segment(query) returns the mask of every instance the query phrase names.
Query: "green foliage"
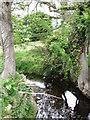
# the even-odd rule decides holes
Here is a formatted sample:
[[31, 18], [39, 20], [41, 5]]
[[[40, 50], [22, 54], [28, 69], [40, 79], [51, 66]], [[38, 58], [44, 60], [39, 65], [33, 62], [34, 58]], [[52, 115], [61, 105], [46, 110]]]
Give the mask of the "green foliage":
[[[79, 72], [80, 72], [79, 57], [82, 52], [82, 50], [85, 50], [86, 45], [85, 41], [88, 40], [89, 40], [90, 32], [89, 23], [90, 19], [89, 12], [89, 2], [85, 3], [76, 3], [75, 7], [76, 9], [75, 14], [74, 12], [72, 20], [70, 19], [72, 15], [70, 14], [67, 20], [62, 20], [63, 21], [61, 24], [60, 29], [56, 31], [52, 31], [52, 24], [50, 18], [49, 20], [49, 16], [41, 12], [34, 13], [30, 15], [28, 15], [21, 19], [20, 20], [16, 18], [14, 16], [12, 21], [14, 21], [13, 23], [14, 27], [14, 39], [15, 43], [21, 43], [26, 41], [30, 41], [47, 40], [46, 47], [47, 50], [46, 51], [48, 51], [48, 55], [45, 54], [45, 50], [40, 47], [36, 48], [38, 49], [27, 50], [27, 48], [25, 45], [24, 47], [24, 51], [16, 52], [16, 61], [17, 69], [22, 71], [25, 72], [25, 71], [28, 72], [40, 74], [44, 74], [46, 76], [53, 74], [54, 75], [62, 75], [62, 73], [66, 79], [71, 73], [71, 77], [75, 79], [77, 79]], [[17, 27], [15, 21], [18, 21], [17, 23]], [[30, 44], [28, 42], [27, 46]], [[62, 14], [62, 19], [63, 19], [63, 15]], [[66, 14], [68, 13], [66, 12], [65, 12]]]
[[[20, 19], [16, 16], [12, 16], [12, 20], [14, 33], [14, 42], [15, 44], [19, 44], [28, 41], [34, 41], [47, 40], [46, 46], [46, 50], [45, 52], [45, 47], [39, 46], [38, 44], [40, 43], [26, 43], [23, 48], [23, 45], [19, 46], [19, 51], [17, 46], [15, 49], [16, 49], [15, 57], [16, 59], [16, 66], [18, 71], [26, 72], [29, 73], [42, 74], [46, 76], [52, 75], [54, 76], [63, 75], [62, 77], [66, 78], [65, 79], [69, 78], [69, 76], [73, 78], [73, 82], [75, 79], [76, 81], [80, 71], [79, 57], [82, 52], [82, 49], [85, 49], [86, 45], [85, 43], [87, 39], [88, 40], [89, 40], [90, 32], [90, 26], [89, 28], [90, 20], [90, 9], [89, 11], [90, 3], [88, 2], [86, 3], [77, 3], [76, 8], [75, 17], [71, 20], [73, 21], [67, 20], [69, 22], [65, 24], [64, 21], [60, 29], [52, 32], [52, 24], [50, 18], [49, 20], [49, 16], [41, 12], [34, 13], [30, 15], [25, 16], [25, 17]], [[19, 95], [18, 92], [21, 91], [25, 91], [30, 92], [32, 91], [30, 87], [27, 87], [23, 84], [19, 84], [19, 83], [24, 81], [23, 77], [19, 76], [17, 73], [15, 78], [14, 79], [11, 75], [8, 80], [1, 80], [2, 84], [2, 88], [0, 87], [2, 90], [0, 96], [0, 101], [2, 104], [2, 106], [0, 105], [2, 108], [2, 117], [6, 116], [10, 116], [14, 118], [34, 118], [35, 116], [35, 109], [31, 102], [31, 95]], [[0, 49], [0, 71], [1, 73], [2, 61], [2, 54]], [[90, 56], [90, 52], [87, 57], [88, 63], [89, 68], [90, 66], [90, 62], [89, 60]], [[6, 109], [9, 104], [12, 106], [10, 110], [9, 111]], [[24, 9], [23, 3], [20, 7]], [[30, 50], [30, 46], [35, 46], [33, 47]], [[47, 50], [49, 54], [46, 54], [46, 52]], [[64, 8], [66, 8], [65, 5]]]
[[[66, 74], [69, 70], [70, 72], [72, 68], [72, 62], [70, 57], [68, 53], [67, 55], [66, 49], [68, 48], [68, 41], [66, 35], [67, 37], [67, 31], [65, 35], [64, 33], [64, 37], [62, 33], [63, 32], [57, 31], [54, 33], [53, 32], [53, 36], [49, 37], [47, 44], [48, 49], [50, 56], [47, 56], [46, 61], [47, 61], [44, 67], [45, 71], [44, 75], [45, 74], [46, 75], [53, 74], [54, 76], [61, 75], [66, 72]], [[65, 27], [64, 29], [66, 30]]]
[[84, 33], [87, 40], [89, 39], [90, 33], [90, 25], [89, 27], [90, 21], [90, 2], [86, 2], [88, 3], [81, 3], [77, 5], [76, 18], [76, 20], [77, 24], [76, 22], [77, 26], [76, 24], [77, 30], [78, 33], [79, 31], [79, 35], [82, 40], [83, 38], [82, 39], [83, 35], [82, 34]]
[[[89, 26], [90, 22], [90, 15], [89, 17], [90, 11], [89, 12], [90, 6], [90, 2], [86, 2], [88, 3], [77, 3], [76, 8], [76, 12], [74, 16], [75, 16], [70, 23], [72, 27], [72, 31], [70, 36], [69, 34], [69, 40], [70, 38], [69, 43], [69, 50], [70, 56], [72, 60], [73, 66], [73, 71], [72, 69], [74, 77], [75, 79], [75, 76], [79, 76], [77, 75], [81, 72], [80, 71], [79, 58], [83, 51], [84, 52], [85, 52], [85, 48], [87, 48], [87, 43], [89, 39], [90, 34], [90, 30]], [[77, 69], [78, 67], [79, 69]]]
[[87, 57], [87, 61], [89, 69], [90, 69], [90, 51]]
[[[41, 45], [42, 45], [39, 41], [37, 42], [28, 43], [28, 45], [23, 44], [26, 45], [24, 47], [22, 46], [18, 52], [17, 50], [15, 54], [16, 58], [15, 56], [16, 60], [16, 64], [17, 70], [19, 70], [23, 72], [29, 73], [42, 74], [43, 70], [43, 66], [45, 57], [45, 48], [42, 46], [38, 46]], [[18, 49], [17, 47], [16, 49]]]
[[27, 31], [26, 31], [29, 35], [30, 33], [29, 39], [32, 41], [44, 40], [48, 37], [47, 36], [51, 34], [52, 27], [51, 23], [52, 25], [50, 18], [49, 20], [49, 16], [46, 14], [41, 12], [37, 12], [30, 15], [26, 15], [28, 16], [24, 17], [25, 23], [28, 27]]
[[26, 26], [23, 25], [23, 21], [24, 23], [23, 19], [18, 19], [18, 17], [14, 16], [12, 16], [13, 32], [14, 44], [19, 44], [25, 42], [25, 34]]
[[[17, 92], [22, 91], [31, 92], [31, 87], [26, 87], [26, 86], [19, 83], [22, 83], [24, 81], [24, 77], [19, 75], [18, 72], [15, 77], [14, 79], [11, 75], [10, 78], [7, 80], [0, 80], [0, 81], [2, 84], [2, 94], [0, 94], [0, 96], [2, 104], [2, 117], [9, 116], [15, 118], [35, 118], [36, 113], [34, 112], [36, 112], [34, 107], [31, 102], [31, 95], [19, 95], [19, 93]], [[8, 105], [11, 105], [11, 108], [9, 110], [7, 109]]]
[[50, 20], [48, 15], [44, 13], [40, 12], [36, 12], [36, 13], [26, 15], [24, 18], [18, 19], [17, 17], [13, 16], [12, 15], [12, 20], [14, 32], [14, 43], [16, 44], [28, 41], [33, 41], [44, 40], [48, 37], [47, 36], [51, 34], [52, 26], [51, 20]]

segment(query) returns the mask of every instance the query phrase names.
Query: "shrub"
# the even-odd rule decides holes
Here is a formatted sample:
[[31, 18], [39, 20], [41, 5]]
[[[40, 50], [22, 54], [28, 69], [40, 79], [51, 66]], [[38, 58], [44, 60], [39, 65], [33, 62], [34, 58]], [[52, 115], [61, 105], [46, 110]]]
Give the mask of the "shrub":
[[[27, 86], [23, 84], [19, 84], [23, 82], [25, 78], [17, 73], [14, 79], [11, 75], [10, 78], [7, 80], [0, 80], [2, 84], [2, 94], [0, 94], [1, 102], [2, 106], [1, 110], [2, 108], [2, 117], [9, 116], [13, 118], [35, 118], [36, 114], [35, 108], [34, 107], [31, 102], [31, 95], [19, 95], [19, 93], [17, 92], [22, 91], [31, 92], [31, 87], [25, 87]], [[10, 106], [12, 107], [10, 108], [8, 109], [10, 110], [7, 109], [9, 105]]]
[[12, 16], [12, 20], [14, 33], [14, 42], [15, 44], [22, 43], [28, 41], [33, 41], [44, 40], [48, 37], [47, 36], [51, 34], [52, 30], [52, 24], [51, 20], [50, 20], [48, 15], [42, 12], [37, 12], [35, 13], [29, 14], [24, 17], [25, 18], [18, 19], [18, 17], [14, 16]]

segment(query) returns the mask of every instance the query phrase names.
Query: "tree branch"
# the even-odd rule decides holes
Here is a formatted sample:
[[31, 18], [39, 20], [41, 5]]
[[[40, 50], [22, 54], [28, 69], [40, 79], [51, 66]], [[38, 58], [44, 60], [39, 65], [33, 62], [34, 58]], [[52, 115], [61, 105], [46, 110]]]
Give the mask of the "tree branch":
[[61, 100], [61, 98], [50, 94], [44, 93], [37, 93], [27, 92], [19, 91], [19, 94], [24, 94], [37, 95], [45, 95], [46, 96], [55, 98]]

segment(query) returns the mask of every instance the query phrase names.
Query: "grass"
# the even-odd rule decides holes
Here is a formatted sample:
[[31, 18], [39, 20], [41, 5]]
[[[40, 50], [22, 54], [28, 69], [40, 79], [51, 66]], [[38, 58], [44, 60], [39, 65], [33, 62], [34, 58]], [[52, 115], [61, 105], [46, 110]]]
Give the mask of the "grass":
[[[16, 65], [17, 71], [21, 72], [20, 71], [24, 73], [24, 72], [27, 73], [33, 73], [39, 75], [41, 75], [43, 72], [43, 68], [45, 61], [45, 56], [46, 58], [45, 53], [45, 47], [44, 43], [41, 42], [41, 41], [38, 41], [34, 42], [30, 42], [19, 45], [15, 45], [15, 55]], [[0, 72], [1, 70], [3, 61], [2, 63], [2, 51], [0, 47]]]
[[[17, 83], [21, 81], [22, 83], [23, 79], [18, 75], [16, 75], [16, 76], [13, 80], [12, 76], [8, 81], [3, 82], [2, 92], [4, 89], [5, 91], [8, 96], [4, 95], [5, 94], [0, 94], [1, 96], [2, 102], [0, 101], [1, 104], [0, 105], [1, 107], [2, 105], [2, 111], [0, 106], [0, 114], [3, 117], [7, 116], [15, 118], [35, 118], [36, 114], [35, 106], [32, 104], [30, 96], [22, 96], [18, 95], [18, 91], [22, 90], [23, 91], [30, 91], [30, 88], [28, 88], [25, 86], [17, 86]], [[43, 72], [43, 67], [45, 60], [45, 48], [44, 43], [43, 43], [39, 41], [37, 42], [33, 42], [27, 43], [20, 45], [15, 45], [15, 53], [16, 65], [17, 71], [19, 71], [38, 74], [42, 74]], [[3, 65], [2, 51], [1, 46], [0, 49], [0, 71], [1, 73], [2, 63]], [[13, 107], [8, 111], [6, 108], [9, 106], [7, 105], [11, 105]], [[4, 80], [0, 79], [0, 83]]]
[[[26, 96], [25, 98], [25, 95], [20, 97], [21, 96], [17, 94], [19, 89], [20, 92], [20, 90], [25, 91], [23, 90], [27, 91], [29, 89], [24, 86], [17, 86], [17, 83], [20, 81], [22, 81], [22, 78], [20, 76], [16, 76], [16, 78], [14, 79], [11, 77], [8, 81], [7, 83], [6, 80], [3, 84], [3, 88], [6, 92], [8, 95], [9, 96], [5, 96], [4, 94], [1, 96], [0, 96], [2, 99], [2, 106], [3, 104], [2, 110], [2, 114], [0, 111], [0, 115], [1, 113], [3, 117], [8, 116], [19, 118], [27, 118], [28, 115], [28, 118], [35, 118], [36, 112], [35, 108], [31, 101], [30, 96]], [[15, 52], [16, 66], [18, 71], [33, 73], [38, 74], [42, 74], [43, 70], [43, 66], [45, 61], [45, 48], [44, 43], [43, 43], [39, 41], [37, 42], [32, 42], [20, 45], [19, 46], [15, 46]], [[0, 47], [0, 72], [1, 70], [3, 61], [2, 58], [2, 51]], [[6, 108], [7, 108], [9, 104], [12, 106], [11, 110], [8, 111]], [[1, 79], [0, 81], [2, 81]]]
[[37, 42], [31, 42], [27, 45], [28, 44], [25, 44], [21, 46], [20, 45], [20, 49], [18, 46], [15, 48], [16, 52], [15, 51], [16, 66], [17, 70], [24, 72], [30, 73], [41, 74], [43, 73], [43, 67], [45, 60], [45, 48], [44, 44], [39, 41]]

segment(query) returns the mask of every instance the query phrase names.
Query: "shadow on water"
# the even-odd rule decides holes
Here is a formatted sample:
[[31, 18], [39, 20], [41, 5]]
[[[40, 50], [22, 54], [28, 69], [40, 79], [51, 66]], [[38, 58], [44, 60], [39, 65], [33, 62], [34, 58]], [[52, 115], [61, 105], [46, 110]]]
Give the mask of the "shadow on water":
[[90, 120], [90, 100], [89, 100], [80, 92], [78, 88], [73, 82], [69, 81], [64, 81], [57, 79], [45, 79], [43, 80], [42, 76], [36, 76], [30, 77], [33, 75], [27, 75], [27, 77], [30, 81], [32, 79], [34, 83], [38, 84], [37, 83], [37, 81], [42, 84], [43, 83], [45, 87], [43, 87], [43, 88], [39, 86], [37, 89], [33, 89], [37, 91], [34, 92], [38, 92], [45, 93], [60, 97], [62, 99], [57, 99], [49, 96], [43, 95], [38, 95], [34, 96], [35, 99], [37, 103], [38, 110], [37, 114], [37, 118], [45, 118], [49, 119], [49, 118], [53, 119], [58, 118], [64, 120]]
[[[90, 100], [87, 99], [81, 92], [73, 82], [69, 81], [52, 80], [48, 83], [48, 81], [47, 79], [45, 83], [46, 89], [46, 90], [49, 94], [53, 94], [57, 96], [59, 96], [65, 99], [64, 100], [64, 101], [66, 109], [68, 109], [74, 107], [72, 110], [74, 111], [74, 118], [83, 119], [83, 120], [87, 118], [88, 120], [89, 118], [86, 117], [89, 115], [90, 111]], [[71, 102], [71, 106], [69, 108], [69, 102]], [[60, 103], [57, 103], [57, 107], [58, 105]]]

